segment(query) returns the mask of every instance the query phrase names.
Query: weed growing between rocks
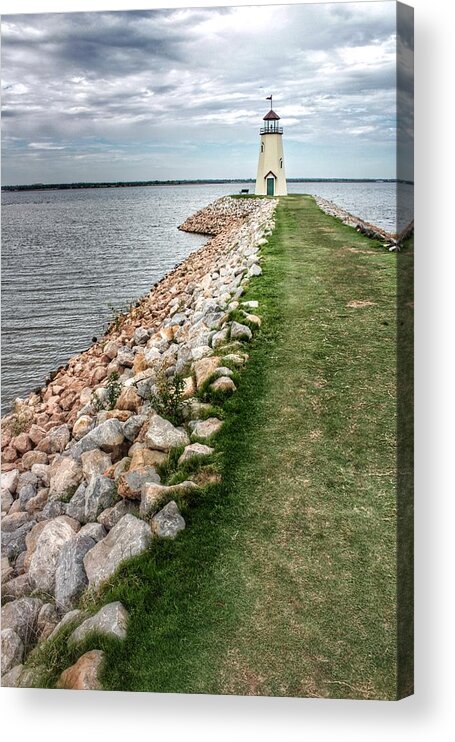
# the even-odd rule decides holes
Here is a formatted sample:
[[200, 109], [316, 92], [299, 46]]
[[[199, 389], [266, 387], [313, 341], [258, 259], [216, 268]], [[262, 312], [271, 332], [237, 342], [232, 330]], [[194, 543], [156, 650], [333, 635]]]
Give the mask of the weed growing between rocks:
[[184, 378], [179, 374], [175, 374], [171, 377], [166, 376], [164, 369], [160, 369], [157, 374], [155, 386], [157, 391], [152, 393], [149, 398], [150, 406], [161, 416], [169, 420], [173, 425], [178, 426], [182, 424], [184, 420], [184, 402], [183, 398], [184, 384]]

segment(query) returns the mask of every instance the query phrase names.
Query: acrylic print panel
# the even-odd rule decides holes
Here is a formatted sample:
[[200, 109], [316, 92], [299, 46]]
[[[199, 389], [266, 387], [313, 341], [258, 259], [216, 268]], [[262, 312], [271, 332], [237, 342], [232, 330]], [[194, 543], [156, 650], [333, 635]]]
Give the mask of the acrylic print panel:
[[413, 12], [407, 5], [391, 2], [135, 10], [3, 16], [2, 28], [3, 105], [2, 394], [2, 684], [15, 687], [393, 700], [412, 694], [412, 500]]

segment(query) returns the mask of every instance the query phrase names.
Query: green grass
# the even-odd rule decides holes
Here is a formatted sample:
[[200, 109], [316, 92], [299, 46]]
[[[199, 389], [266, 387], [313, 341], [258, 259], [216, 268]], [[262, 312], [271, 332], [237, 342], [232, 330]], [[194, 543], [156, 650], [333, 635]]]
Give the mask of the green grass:
[[[222, 473], [222, 482], [210, 485], [181, 503], [188, 528], [173, 542], [154, 542], [148, 553], [124, 566], [99, 599], [98, 604], [120, 599], [131, 614], [127, 640], [104, 644], [108, 656], [102, 679], [107, 689], [141, 691], [367, 698], [393, 698], [397, 696], [396, 669], [396, 256], [320, 211], [311, 197], [291, 196], [279, 200], [275, 230], [264, 249], [263, 276], [252, 281], [245, 299], [258, 299], [262, 326], [248, 350], [250, 358], [235, 395], [224, 402], [225, 425], [216, 439], [215, 467]], [[72, 659], [61, 646], [47, 679], [50, 686]], [[348, 307], [350, 302], [372, 302]], [[175, 476], [171, 465], [166, 476]]]

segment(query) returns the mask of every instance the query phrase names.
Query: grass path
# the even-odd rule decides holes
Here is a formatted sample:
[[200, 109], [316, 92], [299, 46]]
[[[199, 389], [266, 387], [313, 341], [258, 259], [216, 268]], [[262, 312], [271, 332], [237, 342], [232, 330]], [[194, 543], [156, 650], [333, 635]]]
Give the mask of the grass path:
[[276, 228], [265, 249], [264, 275], [251, 284], [247, 298], [258, 298], [264, 327], [251, 348], [251, 357], [237, 393], [226, 405], [226, 422], [217, 444], [222, 452], [223, 484], [210, 486], [184, 513], [188, 528], [175, 542], [156, 544], [150, 553], [125, 567], [102, 601], [121, 599], [132, 615], [127, 640], [120, 645], [104, 643], [108, 658], [103, 680], [106, 688], [148, 691], [372, 698], [393, 698], [396, 694], [395, 461], [396, 259], [382, 247], [322, 213], [311, 197], [291, 196], [280, 200]]

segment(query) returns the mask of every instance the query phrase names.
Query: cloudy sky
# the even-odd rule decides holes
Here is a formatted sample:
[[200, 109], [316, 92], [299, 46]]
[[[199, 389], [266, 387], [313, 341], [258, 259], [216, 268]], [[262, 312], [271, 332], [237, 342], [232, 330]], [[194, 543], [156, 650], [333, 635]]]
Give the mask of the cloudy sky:
[[395, 177], [396, 130], [396, 3], [387, 1], [337, 4], [175, 9], [145, 11], [7, 15], [2, 19], [2, 184], [49, 182], [255, 177], [261, 120], [267, 110], [266, 96], [274, 93], [274, 108], [282, 118], [287, 177]]

